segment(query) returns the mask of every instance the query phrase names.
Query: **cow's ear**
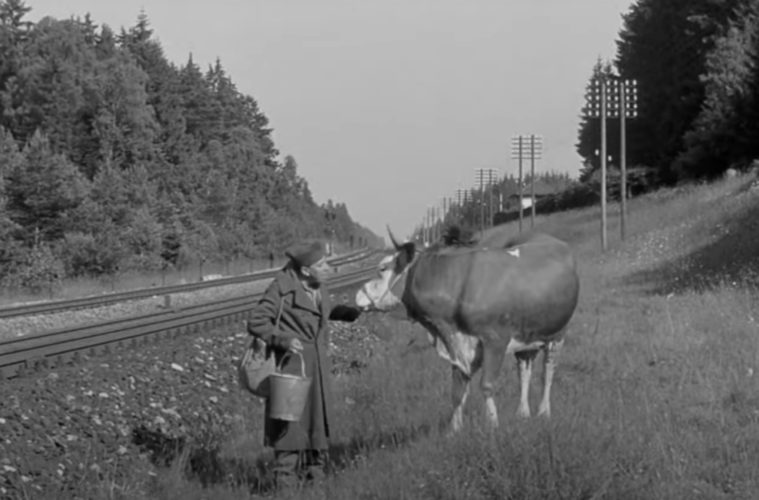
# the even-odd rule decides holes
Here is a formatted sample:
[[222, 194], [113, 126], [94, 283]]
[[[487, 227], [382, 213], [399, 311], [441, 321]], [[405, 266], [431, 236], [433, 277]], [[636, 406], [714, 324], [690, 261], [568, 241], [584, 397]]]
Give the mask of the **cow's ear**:
[[409, 265], [413, 261], [416, 251], [415, 244], [412, 242], [405, 242], [401, 247], [401, 251], [404, 257], [405, 261], [405, 265]]

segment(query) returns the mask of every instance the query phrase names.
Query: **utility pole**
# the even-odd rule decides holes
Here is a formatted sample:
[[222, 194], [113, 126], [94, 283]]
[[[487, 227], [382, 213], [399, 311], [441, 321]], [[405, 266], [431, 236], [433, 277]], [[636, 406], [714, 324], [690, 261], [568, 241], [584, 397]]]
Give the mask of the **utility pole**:
[[620, 224], [621, 238], [624, 242], [626, 235], [626, 200], [627, 196], [626, 147], [626, 119], [637, 117], [637, 84], [636, 80], [622, 79], [613, 75], [603, 75], [593, 78], [591, 90], [588, 96], [588, 117], [600, 118], [601, 138], [601, 230], [602, 250], [605, 251], [607, 247], [606, 222], [607, 180], [607, 157], [606, 118], [620, 117]]
[[623, 242], [626, 237], [626, 220], [627, 216], [626, 201], [627, 196], [626, 147], [626, 118], [637, 118], [637, 81], [633, 79], [621, 79], [619, 84], [620, 106], [620, 173], [621, 177], [620, 196], [620, 222], [621, 238]]
[[542, 154], [542, 137], [531, 134], [530, 137], [530, 151], [531, 173], [531, 228], [534, 228], [536, 213], [536, 206], [537, 202], [535, 192], [535, 182], [536, 178], [535, 173], [535, 160], [540, 158]]
[[542, 137], [531, 133], [528, 140], [527, 136], [520, 135], [512, 137], [512, 159], [519, 159], [519, 177], [518, 181], [519, 189], [520, 232], [522, 231], [523, 225], [523, 174], [522, 161], [529, 155], [531, 170], [531, 227], [534, 227], [536, 211], [535, 186], [535, 160], [542, 158]]
[[434, 242], [435, 238], [435, 230], [436, 232], [435, 223], [435, 218], [434, 207], [428, 207], [429, 217], [429, 235], [428, 244], [430, 245]]
[[428, 244], [431, 244], [434, 238], [434, 216], [433, 207], [428, 206], [427, 209], [429, 229], [428, 240]]
[[489, 198], [488, 200], [489, 204], [488, 223], [488, 227], [492, 227], [493, 223], [494, 214], [493, 209], [493, 188], [494, 184], [495, 172], [492, 168], [487, 170], [488, 176], [488, 190]]
[[602, 225], [602, 231], [601, 235], [602, 241], [602, 249], [605, 253], [608, 244], [607, 237], [607, 209], [606, 205], [607, 199], [607, 140], [606, 136], [607, 132], [606, 124], [607, 102], [607, 92], [606, 79], [602, 77], [600, 86], [601, 104], [601, 189], [602, 195], [601, 199]]
[[[480, 205], [480, 228], [481, 230], [492, 225], [493, 209], [492, 187], [496, 172], [494, 169], [490, 168], [486, 169], [480, 168], [476, 170], [476, 180], [480, 187], [480, 197], [479, 201]], [[487, 205], [488, 207], [488, 216], [486, 220], [485, 213], [486, 202], [485, 197], [485, 188], [489, 192]]]
[[476, 209], [476, 202], [477, 198], [476, 193], [477, 192], [476, 188], [471, 188], [468, 194], [469, 196], [469, 203], [470, 211], [469, 215], [471, 220], [471, 226], [473, 231], [476, 224], [476, 217], [477, 217], [475, 209]]
[[519, 210], [519, 232], [521, 233], [523, 229], [523, 171], [522, 167], [523, 155], [523, 147], [522, 138], [521, 134], [518, 138], [518, 160], [519, 164], [518, 173], [519, 198], [518, 202]]
[[589, 113], [591, 117], [600, 117], [601, 139], [600, 151], [601, 171], [601, 241], [602, 251], [606, 252], [607, 246], [607, 234], [606, 230], [607, 226], [606, 201], [607, 196], [606, 175], [606, 163], [607, 159], [606, 146], [607, 91], [607, 76], [602, 74], [593, 78], [589, 100]]
[[422, 244], [423, 245], [426, 243], [427, 239], [427, 230], [428, 232], [427, 225], [427, 216], [426, 212], [424, 218], [423, 216], [422, 225], [422, 230], [421, 234]]
[[432, 207], [433, 213], [433, 239], [432, 241], [433, 243], [439, 240], [440, 234], [440, 208], [436, 205]]
[[484, 169], [480, 168], [475, 170], [476, 176], [476, 181], [479, 185], [480, 196], [478, 202], [480, 210], [480, 231], [484, 231], [484, 220], [485, 216], [484, 211], [484, 184], [485, 176]]
[[456, 193], [457, 199], [457, 210], [456, 217], [459, 224], [466, 225], [464, 219], [464, 204], [466, 201], [466, 190], [461, 189], [457, 189]]

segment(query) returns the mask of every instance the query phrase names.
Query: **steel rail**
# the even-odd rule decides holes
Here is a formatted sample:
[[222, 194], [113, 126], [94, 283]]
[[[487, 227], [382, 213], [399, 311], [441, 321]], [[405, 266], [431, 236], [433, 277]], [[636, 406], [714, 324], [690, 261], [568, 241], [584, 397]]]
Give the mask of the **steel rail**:
[[[155, 287], [70, 299], [40, 302], [0, 308], [0, 319], [21, 316], [28, 316], [68, 310], [91, 308], [116, 303], [156, 296], [167, 295], [182, 293], [213, 287], [252, 282], [267, 279], [273, 277], [279, 269], [270, 269], [264, 271], [186, 284]], [[373, 250], [363, 249], [328, 260], [334, 266], [341, 266], [362, 261], [369, 258], [377, 252]]]
[[[14, 378], [27, 373], [69, 362], [84, 354], [97, 354], [115, 347], [130, 345], [136, 346], [152, 338], [159, 339], [168, 336], [172, 337], [205, 327], [215, 327], [244, 319], [264, 292], [142, 315], [116, 319], [89, 325], [66, 328], [0, 341], [0, 379]], [[363, 282], [376, 271], [364, 268], [337, 276], [328, 282], [330, 293]]]

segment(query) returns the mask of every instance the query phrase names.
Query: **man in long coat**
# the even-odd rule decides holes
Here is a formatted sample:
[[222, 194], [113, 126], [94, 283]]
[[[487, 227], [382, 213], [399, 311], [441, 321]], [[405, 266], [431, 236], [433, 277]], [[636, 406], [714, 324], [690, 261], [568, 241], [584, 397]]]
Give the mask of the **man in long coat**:
[[[288, 351], [301, 354], [305, 365], [305, 373], [312, 381], [305, 409], [299, 421], [291, 422], [270, 418], [267, 399], [265, 423], [265, 445], [275, 449], [274, 473], [278, 487], [296, 485], [301, 477], [316, 479], [324, 475], [329, 443], [332, 402], [330, 384], [331, 362], [327, 355], [329, 343], [327, 320], [353, 321], [361, 314], [358, 308], [342, 305], [333, 307], [323, 285], [332, 270], [326, 259], [325, 245], [321, 242], [299, 243], [287, 250], [288, 262], [273, 279], [262, 298], [250, 315], [248, 321], [248, 333], [262, 339], [274, 353], [278, 366]], [[301, 357], [289, 354], [284, 361], [282, 372], [301, 375]]]

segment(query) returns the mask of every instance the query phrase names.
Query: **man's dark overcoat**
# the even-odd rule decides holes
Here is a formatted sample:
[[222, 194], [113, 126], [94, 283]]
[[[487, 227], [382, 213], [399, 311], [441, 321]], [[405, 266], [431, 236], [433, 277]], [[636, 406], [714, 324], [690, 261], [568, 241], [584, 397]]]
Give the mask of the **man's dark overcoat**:
[[[312, 450], [326, 450], [329, 444], [332, 397], [330, 384], [331, 362], [327, 355], [329, 343], [327, 324], [329, 319], [352, 321], [357, 313], [347, 306], [332, 307], [328, 292], [322, 286], [320, 303], [317, 307], [292, 267], [288, 265], [273, 279], [260, 301], [250, 314], [248, 321], [248, 333], [263, 339], [274, 352], [278, 366], [286, 352], [286, 339], [295, 338], [300, 340], [304, 348], [302, 352], [307, 377], [312, 379], [309, 397], [303, 414], [299, 422], [288, 422], [269, 418], [269, 407], [267, 399], [264, 444], [279, 451]], [[285, 360], [282, 371], [286, 373], [301, 375], [300, 356], [290, 354]], [[279, 328], [274, 327], [281, 303], [282, 307]], [[342, 317], [347, 310], [347, 318]]]

